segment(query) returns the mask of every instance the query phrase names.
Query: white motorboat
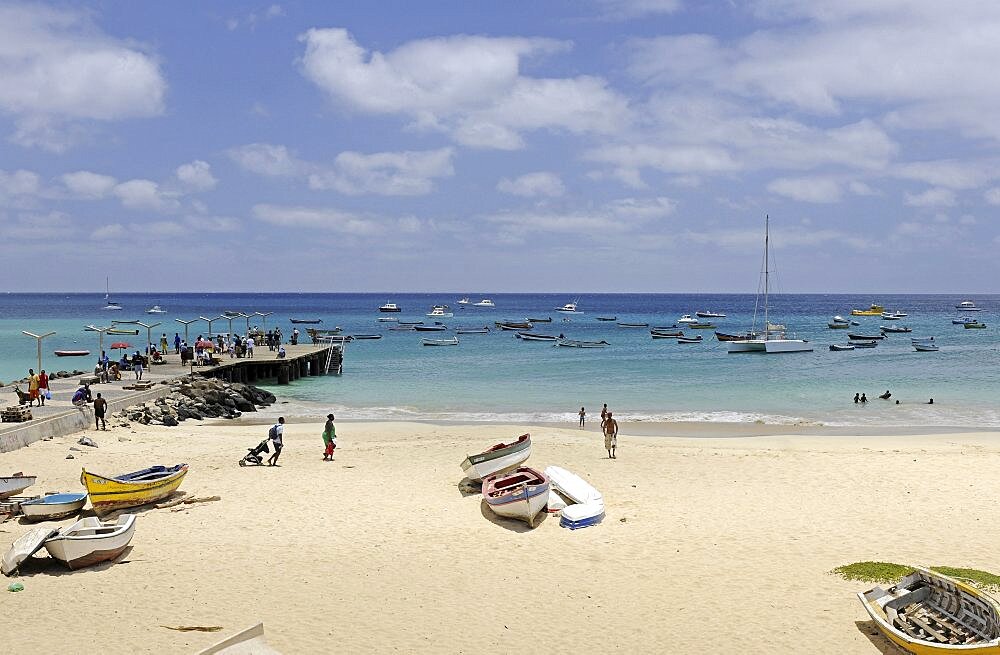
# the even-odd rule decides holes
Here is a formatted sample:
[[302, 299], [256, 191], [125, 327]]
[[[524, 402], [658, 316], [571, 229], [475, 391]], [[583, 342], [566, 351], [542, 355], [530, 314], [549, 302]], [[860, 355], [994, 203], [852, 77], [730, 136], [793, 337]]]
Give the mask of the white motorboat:
[[677, 323], [694, 324], [699, 322], [698, 319], [692, 317], [691, 315], [686, 314], [676, 321]]
[[50, 494], [30, 500], [20, 503], [22, 513], [28, 521], [54, 520], [73, 515], [80, 511], [86, 503], [87, 494], [82, 492]]
[[385, 313], [397, 313], [401, 312], [401, 308], [397, 304], [388, 302], [379, 307], [379, 311]]
[[880, 317], [884, 320], [899, 320], [908, 316], [909, 315], [900, 311], [893, 312], [883, 312]]
[[936, 352], [940, 349], [937, 345], [929, 341], [914, 343], [911, 344], [917, 352]]
[[975, 312], [982, 311], [982, 309], [976, 306], [974, 302], [970, 301], [963, 301], [956, 305], [955, 304], [955, 308], [963, 312]]
[[168, 312], [160, 307], [159, 305], [154, 305], [145, 311], [146, 314], [167, 314]]
[[14, 474], [16, 475], [5, 477], [0, 477], [0, 499], [8, 498], [26, 489], [34, 484], [37, 478], [36, 476], [25, 476], [21, 474]]
[[[797, 352], [813, 352], [813, 347], [807, 340], [787, 338], [784, 325], [772, 324], [769, 317], [769, 280], [770, 276], [769, 249], [769, 217], [765, 217], [765, 224], [764, 293], [764, 321], [765, 329], [759, 337], [747, 339], [742, 339], [728, 342], [728, 353], [760, 352], [771, 354]], [[754, 326], [751, 332], [756, 332], [756, 312], [755, 310]]]
[[566, 313], [584, 313], [578, 309], [578, 302], [574, 301], [566, 304], [561, 307], [554, 308], [554, 312], [555, 311]]
[[454, 316], [454, 312], [447, 311], [449, 306], [445, 305], [433, 305], [431, 312], [424, 314], [428, 317], [437, 317], [450, 318]]
[[470, 303], [470, 298], [468, 297], [464, 297], [456, 302], [459, 305], [469, 305]]
[[481, 308], [495, 308], [496, 306], [493, 300], [488, 298], [484, 298], [479, 301], [473, 304], [473, 306]]

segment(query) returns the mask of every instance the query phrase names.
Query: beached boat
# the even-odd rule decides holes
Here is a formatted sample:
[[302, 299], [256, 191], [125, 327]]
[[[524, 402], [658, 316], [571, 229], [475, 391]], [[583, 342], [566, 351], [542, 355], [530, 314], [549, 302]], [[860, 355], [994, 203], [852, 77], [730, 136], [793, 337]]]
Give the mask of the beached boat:
[[413, 325], [412, 328], [417, 331], [425, 332], [432, 331], [445, 331], [449, 328], [447, 326], [442, 324], [424, 325]]
[[0, 477], [0, 499], [4, 499], [17, 494], [31, 486], [36, 482], [38, 476], [27, 476], [17, 473], [12, 476]]
[[986, 329], [987, 325], [978, 321], [971, 321], [963, 324], [964, 329]]
[[722, 313], [708, 311], [702, 312], [696, 312], [696, 316], [702, 318], [724, 318], [728, 315]]
[[73, 515], [80, 511], [86, 503], [87, 493], [59, 493], [57, 494], [50, 494], [37, 498], [25, 501], [20, 504], [21, 511], [27, 520], [32, 521], [54, 520]]
[[397, 313], [401, 312], [401, 308], [397, 304], [388, 302], [379, 307], [379, 311], [383, 313]]
[[919, 352], [936, 352], [940, 349], [937, 345], [928, 341], [926, 342], [912, 343], [911, 345]]
[[517, 332], [514, 336], [518, 339], [526, 341], [556, 341], [561, 337], [553, 335], [535, 334], [524, 332]]
[[173, 493], [180, 485], [188, 471], [188, 464], [179, 464], [171, 467], [156, 466], [110, 478], [91, 473], [84, 469], [81, 474], [81, 482], [86, 488], [95, 512], [100, 515], [114, 510], [142, 505], [159, 501]]
[[874, 348], [880, 343], [876, 340], [857, 340], [850, 343], [852, 345], [856, 348]]
[[864, 310], [852, 309], [851, 315], [858, 316], [880, 316], [886, 310], [883, 306], [873, 303], [872, 303], [869, 308]]
[[456, 328], [455, 330], [456, 334], [486, 334], [490, 333], [490, 329], [487, 327], [480, 328]]
[[559, 526], [573, 530], [593, 526], [601, 522], [605, 516], [605, 508], [602, 502], [601, 504], [576, 504], [570, 505], [561, 510]]
[[695, 323], [691, 323], [687, 325], [688, 328], [693, 329], [715, 329], [716, 326], [712, 323], [708, 322], [705, 323], [701, 322], [697, 322]]
[[264, 635], [264, 623], [258, 623], [251, 627], [214, 644], [206, 649], [199, 651], [196, 655], [280, 655], [279, 651], [272, 648], [267, 642]]
[[494, 324], [502, 330], [517, 331], [530, 330], [533, 326], [533, 324], [529, 322], [505, 321], [499, 321]]
[[855, 349], [855, 344], [833, 344], [828, 347], [832, 351], [849, 351]]
[[531, 445], [530, 434], [525, 433], [510, 443], [499, 443], [482, 452], [467, 456], [460, 465], [468, 480], [479, 481], [488, 476], [515, 468], [527, 460], [531, 452]]
[[484, 298], [479, 301], [473, 304], [473, 306], [481, 308], [495, 308], [496, 306], [493, 300], [488, 298]]
[[595, 318], [597, 319], [595, 320], [605, 322], [610, 322], [617, 321], [617, 316], [610, 317], [606, 316], [599, 316]]
[[676, 322], [686, 324], [693, 324], [698, 323], [698, 320], [690, 315], [685, 314], [680, 317]]
[[454, 316], [453, 312], [447, 311], [449, 306], [445, 305], [433, 305], [431, 312], [425, 314], [425, 316], [434, 318], [435, 317], [439, 317], [450, 318]]
[[700, 343], [703, 341], [703, 337], [700, 335], [692, 337], [684, 336], [677, 337], [677, 343], [682, 344], [689, 344]]
[[621, 328], [648, 328], [650, 324], [646, 323], [632, 323], [618, 322], [617, 326]]
[[922, 568], [917, 568], [888, 589], [878, 586], [857, 595], [868, 614], [885, 637], [904, 650], [917, 655], [954, 654], [983, 655], [1000, 653], [1000, 603], [984, 592], [959, 580]]
[[567, 303], [563, 306], [554, 308], [554, 311], [565, 313], [584, 313], [578, 309], [578, 301]]
[[134, 534], [135, 526], [135, 514], [123, 514], [113, 523], [103, 523], [98, 517], [87, 517], [59, 530], [58, 534], [46, 540], [43, 545], [52, 557], [63, 562], [71, 569], [78, 569], [115, 559], [127, 548]]
[[423, 338], [421, 341], [423, 346], [455, 346], [459, 345], [459, 340], [457, 336], [449, 339], [435, 339]]
[[168, 312], [160, 307], [159, 305], [155, 305], [145, 310], [146, 314], [154, 315], [163, 314], [167, 314]]
[[955, 308], [961, 311], [966, 312], [978, 312], [983, 310], [976, 306], [974, 302], [970, 301], [963, 301], [956, 305], [955, 304]]
[[599, 341], [590, 341], [572, 340], [563, 338], [556, 340], [556, 345], [565, 347], [588, 348], [602, 348], [610, 345], [609, 342], [603, 340]]
[[317, 319], [290, 318], [289, 321], [293, 324], [317, 324], [322, 323], [322, 319], [317, 318]]
[[553, 321], [552, 317], [526, 317], [524, 320], [529, 323], [550, 323]]
[[884, 333], [911, 333], [913, 329], [906, 326], [880, 326], [880, 331]]
[[546, 507], [550, 490], [549, 480], [543, 473], [528, 467], [519, 467], [510, 472], [494, 474], [483, 479], [482, 496], [492, 511], [500, 516], [523, 520], [534, 528], [535, 517]]
[[854, 340], [881, 340], [886, 339], [886, 335], [881, 333], [873, 335], [870, 335], [855, 333], [852, 332], [847, 335], [849, 339]]
[[544, 469], [545, 475], [549, 478], [551, 487], [576, 504], [604, 504], [603, 495], [594, 487], [577, 475], [563, 468], [556, 466], [549, 466]]
[[87, 356], [92, 353], [88, 350], [55, 350], [54, 353], [57, 357], [76, 357]]

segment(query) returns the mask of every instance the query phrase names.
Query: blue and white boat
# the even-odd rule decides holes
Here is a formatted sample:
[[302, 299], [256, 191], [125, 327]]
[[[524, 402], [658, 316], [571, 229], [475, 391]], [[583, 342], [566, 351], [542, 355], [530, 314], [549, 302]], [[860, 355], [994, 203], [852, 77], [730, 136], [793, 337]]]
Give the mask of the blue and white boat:
[[54, 520], [74, 515], [82, 509], [86, 502], [87, 493], [65, 493], [51, 494], [27, 501], [21, 502], [21, 510], [27, 520], [32, 521]]
[[561, 509], [560, 526], [575, 529], [595, 525], [603, 520], [605, 513], [605, 509], [603, 495], [595, 488], [577, 475], [567, 470], [557, 466], [550, 466], [545, 469], [545, 474], [549, 479], [552, 486], [560, 494], [575, 503]]
[[574, 530], [595, 525], [601, 522], [605, 516], [605, 509], [603, 503], [599, 504], [584, 503], [586, 504], [576, 504], [570, 505], [561, 510], [560, 515], [560, 526]]

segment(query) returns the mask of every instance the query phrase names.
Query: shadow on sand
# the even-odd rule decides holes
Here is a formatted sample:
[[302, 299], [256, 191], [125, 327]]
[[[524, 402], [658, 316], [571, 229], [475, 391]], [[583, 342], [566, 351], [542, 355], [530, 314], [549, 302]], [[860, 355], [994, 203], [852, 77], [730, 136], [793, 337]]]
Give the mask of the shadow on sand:
[[481, 500], [481, 512], [484, 518], [485, 518], [495, 525], [512, 532], [521, 533], [529, 532], [538, 527], [547, 519], [548, 513], [543, 510], [534, 518], [534, 528], [530, 526], [525, 522], [517, 519], [508, 518], [499, 516], [494, 513], [485, 500]]
[[878, 628], [875, 622], [871, 620], [865, 621], [856, 621], [855, 623], [857, 628], [872, 644], [878, 651], [884, 655], [907, 655], [906, 651], [902, 650], [886, 638]]
[[19, 567], [17, 577], [24, 578], [29, 578], [37, 575], [56, 576], [56, 577], [87, 572], [97, 572], [106, 570], [116, 565], [131, 563], [128, 558], [134, 546], [128, 545], [120, 555], [113, 560], [102, 562], [98, 564], [80, 569], [72, 570], [67, 567], [60, 561], [48, 556], [44, 557], [33, 556], [22, 563]]

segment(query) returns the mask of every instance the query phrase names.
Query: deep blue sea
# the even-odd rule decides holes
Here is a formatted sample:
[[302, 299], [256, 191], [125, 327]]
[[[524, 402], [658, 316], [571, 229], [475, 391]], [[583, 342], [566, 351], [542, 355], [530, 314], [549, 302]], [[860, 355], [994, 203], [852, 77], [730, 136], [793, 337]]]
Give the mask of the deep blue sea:
[[[815, 344], [815, 352], [780, 355], [730, 354], [709, 330], [687, 330], [705, 336], [702, 344], [681, 345], [671, 340], [652, 340], [647, 330], [620, 328], [613, 322], [598, 322], [596, 316], [615, 316], [622, 322], [671, 325], [682, 315], [707, 310], [727, 313], [727, 319], [712, 319], [722, 332], [749, 330], [757, 298], [752, 294], [470, 294], [120, 294], [113, 298], [125, 307], [121, 312], [103, 311], [103, 294], [0, 294], [0, 381], [20, 378], [35, 361], [35, 342], [20, 331], [58, 332], [44, 342], [45, 369], [88, 368], [91, 359], [55, 359], [52, 350], [82, 348], [97, 352], [98, 334], [83, 330], [87, 324], [107, 325], [113, 318], [163, 322], [153, 335], [184, 330], [175, 320], [217, 316], [225, 310], [273, 312], [263, 324], [291, 333], [289, 318], [323, 318], [323, 327], [341, 326], [345, 333], [380, 333], [383, 339], [348, 344], [343, 376], [302, 380], [279, 391], [317, 416], [334, 409], [342, 418], [573, 421], [581, 405], [594, 417], [605, 402], [624, 420], [794, 423], [800, 421], [829, 425], [944, 426], [1000, 427], [1000, 341], [995, 323], [1000, 296], [866, 295], [772, 295], [771, 319]], [[846, 331], [826, 328], [830, 317], [874, 303], [910, 314], [899, 323], [913, 328], [913, 334], [892, 335], [875, 349], [831, 353], [829, 344], [846, 342]], [[456, 317], [442, 321], [451, 328], [490, 326], [490, 335], [461, 335], [459, 347], [421, 347], [421, 338], [452, 334], [389, 331], [390, 323], [379, 323], [378, 307], [387, 300], [402, 306], [401, 320], [423, 320], [433, 304], [448, 304]], [[603, 349], [574, 349], [518, 340], [512, 333], [493, 329], [494, 320], [552, 316], [554, 323], [537, 325], [535, 331], [586, 340], [607, 340], [612, 345]], [[984, 309], [975, 316], [990, 326], [982, 331], [951, 324], [958, 302], [969, 299]], [[455, 302], [464, 295], [493, 298], [497, 309], [462, 308]], [[935, 336], [940, 352], [916, 353], [910, 344], [910, 336]], [[873, 399], [888, 388], [902, 404], [874, 401], [860, 407], [851, 402], [856, 391]], [[858, 317], [860, 332], [871, 333], [887, 322], [877, 317]], [[563, 315], [553, 309], [578, 298], [581, 314]], [[169, 314], [149, 317], [143, 311], [156, 303]], [[209, 332], [206, 322], [192, 324], [190, 337]], [[214, 321], [213, 331], [229, 331], [228, 320]], [[246, 329], [245, 319], [233, 321], [234, 332]]]

